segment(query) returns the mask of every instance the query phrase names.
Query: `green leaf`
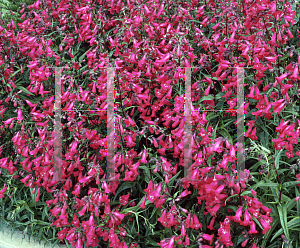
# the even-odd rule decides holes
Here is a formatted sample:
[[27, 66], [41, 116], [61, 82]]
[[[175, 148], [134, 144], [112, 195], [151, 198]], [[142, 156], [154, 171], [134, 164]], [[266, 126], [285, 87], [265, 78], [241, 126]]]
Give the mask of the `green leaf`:
[[181, 172], [180, 170], [177, 174], [170, 179], [168, 184], [169, 186], [173, 186], [173, 184], [175, 180], [179, 175]]
[[42, 228], [41, 227], [38, 234], [38, 238], [39, 242], [41, 241], [41, 237], [43, 233], [44, 229]]
[[264, 230], [264, 229], [259, 221], [254, 217], [253, 218], [253, 219], [259, 227], [263, 230]]
[[236, 213], [238, 209], [238, 207], [237, 206], [229, 205], [228, 208], [232, 210]]
[[248, 194], [252, 196], [253, 195], [251, 191], [245, 191], [240, 195], [243, 196]]
[[[288, 230], [293, 229], [291, 228], [299, 227], [300, 225], [300, 217], [298, 216], [294, 218], [288, 222], [286, 226]], [[274, 235], [271, 240], [271, 242], [277, 237], [283, 233], [284, 231], [284, 229], [282, 228], [278, 230]]]
[[287, 196], [281, 192], [281, 199], [285, 201], [283, 202], [290, 202], [292, 199]]
[[278, 184], [276, 183], [269, 183], [261, 182], [252, 186], [253, 190], [254, 190], [258, 187], [274, 187], [278, 188]]
[[137, 107], [139, 106], [130, 106], [126, 108], [124, 108], [124, 111], [126, 111], [131, 108]]
[[41, 221], [42, 220], [37, 220], [36, 223], [40, 225], [44, 225], [48, 226], [51, 225], [47, 222]]
[[300, 183], [299, 181], [289, 181], [291, 182], [287, 182], [283, 183], [283, 188], [285, 188], [289, 187], [294, 186]]
[[238, 245], [245, 241], [246, 239], [247, 238], [243, 236], [245, 235], [241, 234], [238, 238], [236, 245]]
[[25, 209], [26, 209], [33, 214], [35, 213], [31, 210], [27, 204], [26, 202], [24, 205]]
[[210, 95], [202, 97], [199, 101], [200, 102], [207, 100], [212, 100], [215, 98], [213, 97], [215, 96]]
[[156, 173], [153, 175], [158, 178], [159, 178], [159, 181], [164, 181], [164, 179], [160, 174]]
[[[297, 204], [297, 216], [300, 216], [300, 202], [298, 199]], [[299, 191], [298, 191], [297, 187], [295, 187], [295, 191], [297, 196], [300, 195]]]
[[262, 243], [262, 247], [266, 247], [266, 244], [269, 239], [269, 238], [274, 230], [275, 230], [276, 227], [279, 223], [279, 218], [276, 218], [275, 221], [273, 217], [272, 228], [268, 230], [264, 236], [263, 242]]
[[93, 49], [92, 48], [88, 50], [84, 53], [84, 54], [79, 57], [79, 62], [81, 62], [89, 51]]
[[275, 165], [276, 169], [279, 169], [279, 163], [282, 151], [284, 150], [282, 148], [279, 152], [279, 154], [277, 150], [275, 150], [275, 157], [276, 155], [275, 161]]
[[219, 92], [219, 93], [215, 95], [215, 99], [217, 100], [220, 99], [224, 99], [225, 100], [223, 96], [226, 94], [223, 92]]
[[20, 69], [18, 70], [11, 75], [11, 79], [12, 78], [20, 71], [22, 70]]
[[224, 128], [221, 130], [219, 130], [219, 132], [222, 136], [223, 137], [227, 138], [230, 144], [233, 144], [232, 138], [228, 131]]
[[32, 95], [35, 95], [29, 91], [25, 88], [21, 86], [17, 86], [17, 89], [24, 91], [22, 92], [24, 93]]
[[112, 48], [110, 54], [109, 52], [109, 56], [110, 58], [115, 51], [115, 48]]
[[[207, 121], [210, 121], [215, 118], [219, 116], [218, 114], [213, 113], [209, 113], [206, 117]], [[213, 136], [212, 136], [213, 138], [215, 137]]]
[[136, 206], [124, 209], [121, 213], [123, 214], [131, 212], [129, 213], [135, 213], [135, 210], [136, 212], [139, 208], [137, 204]]
[[121, 185], [117, 191], [115, 196], [113, 200], [114, 201], [115, 201], [117, 197], [121, 192], [122, 191], [129, 188], [134, 188], [134, 187], [136, 183], [134, 182], [129, 182], [127, 181]]
[[[151, 215], [149, 219], [151, 219], [153, 217], [155, 213], [158, 215], [162, 214], [161, 213], [161, 210], [158, 208], [153, 208], [152, 214]], [[148, 201], [148, 200], [147, 199], [147, 201]], [[150, 202], [150, 201], [149, 200], [149, 202]]]
[[238, 194], [235, 194], [229, 197], [225, 200], [225, 206], [226, 204], [228, 199], [232, 198], [236, 196], [238, 196]]
[[215, 77], [212, 77], [209, 75], [202, 73], [205, 77], [210, 78], [213, 80], [219, 80]]
[[212, 136], [213, 141], [215, 138], [216, 132], [218, 128], [219, 120], [215, 128], [214, 129]]
[[282, 172], [283, 173], [287, 171], [291, 171], [288, 169], [280, 169], [278, 170], [278, 174], [279, 176]]
[[281, 205], [281, 203], [278, 204], [280, 205], [277, 205], [279, 216], [281, 224], [282, 227], [285, 235], [288, 240], [289, 240], [289, 232], [287, 226], [287, 209], [286, 204]]
[[287, 206], [287, 210], [291, 210], [296, 204], [296, 201], [293, 199], [292, 199], [288, 202]]
[[144, 170], [146, 175], [145, 179], [148, 184], [151, 178], [150, 169], [146, 166], [139, 166], [139, 170], [140, 169]]

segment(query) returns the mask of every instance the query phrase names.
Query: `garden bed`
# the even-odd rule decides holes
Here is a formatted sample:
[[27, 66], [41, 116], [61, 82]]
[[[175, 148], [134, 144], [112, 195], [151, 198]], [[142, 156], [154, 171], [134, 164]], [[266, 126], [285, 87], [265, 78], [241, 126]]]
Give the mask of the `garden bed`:
[[13, 230], [13, 227], [9, 226], [4, 226], [1, 222], [0, 241], [0, 248], [61, 248], [68, 247], [65, 245], [58, 245], [44, 244], [44, 242], [38, 242], [37, 239], [28, 235], [27, 234], [23, 235], [22, 231], [17, 230]]

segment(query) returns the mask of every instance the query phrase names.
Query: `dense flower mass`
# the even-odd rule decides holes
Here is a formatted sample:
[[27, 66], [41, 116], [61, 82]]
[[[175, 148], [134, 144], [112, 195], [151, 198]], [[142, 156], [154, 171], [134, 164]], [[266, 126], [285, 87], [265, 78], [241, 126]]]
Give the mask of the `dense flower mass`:
[[[7, 170], [11, 176], [37, 192], [36, 202], [40, 201], [41, 189], [45, 189], [54, 198], [45, 202], [52, 213], [52, 226], [59, 228], [58, 239], [77, 247], [142, 247], [189, 247], [196, 244], [200, 247], [236, 247], [238, 241], [242, 247], [259, 247], [262, 238], [272, 227], [271, 209], [261, 202], [249, 182], [256, 180], [248, 169], [241, 170], [237, 154], [246, 152], [228, 130], [234, 130], [245, 117], [245, 145], [262, 140], [276, 151], [284, 151], [288, 160], [300, 156], [298, 141], [300, 133], [299, 113], [293, 113], [299, 104], [300, 88], [300, 53], [291, 43], [296, 36], [296, 13], [290, 2], [265, 0], [257, 1], [198, 1], [156, 0], [152, 1], [112, 0], [55, 1], [39, 0], [29, 6], [24, 5], [21, 11], [23, 22], [17, 25], [12, 21], [5, 27], [3, 22], [0, 27], [0, 70], [3, 77], [0, 102], [0, 137], [13, 130], [12, 145], [13, 156], [0, 146], [0, 167]], [[60, 179], [56, 178], [58, 147], [57, 128], [61, 125], [61, 155], [58, 159], [61, 172]], [[244, 102], [240, 104], [238, 85], [242, 81], [244, 85]], [[111, 76], [114, 84], [113, 89], [114, 103], [111, 109], [109, 91]], [[268, 137], [267, 123], [276, 130], [277, 137]], [[278, 157], [273, 162], [280, 184]], [[114, 125], [107, 119], [111, 110], [114, 111]], [[4, 198], [7, 187], [6, 183], [0, 193], [0, 198]], [[113, 160], [113, 168], [106, 167], [106, 160]], [[60, 77], [53, 67], [61, 67]], [[61, 108], [61, 117], [57, 117], [58, 104]], [[245, 79], [239, 78], [242, 67]], [[280, 187], [279, 203], [283, 196]], [[57, 94], [57, 85], [61, 90], [61, 94]], [[292, 5], [298, 12], [300, 6]], [[110, 135], [107, 126], [115, 136]], [[300, 180], [300, 173], [294, 179]]]

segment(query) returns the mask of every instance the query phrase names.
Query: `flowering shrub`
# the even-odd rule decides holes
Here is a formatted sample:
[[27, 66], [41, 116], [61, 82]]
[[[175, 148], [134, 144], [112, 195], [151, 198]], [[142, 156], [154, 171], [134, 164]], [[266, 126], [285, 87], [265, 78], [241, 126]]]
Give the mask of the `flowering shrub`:
[[[0, 197], [4, 197], [12, 180], [17, 179], [36, 193], [36, 202], [40, 201], [42, 188], [53, 197], [45, 202], [50, 210], [51, 225], [59, 229], [58, 239], [75, 247], [124, 247], [238, 247], [264, 247], [282, 234], [286, 243], [296, 239], [295, 222], [287, 222], [287, 213], [299, 203], [284, 195], [283, 188], [298, 186], [299, 175], [283, 175], [283, 167], [300, 157], [298, 142], [300, 134], [299, 107], [299, 49], [290, 44], [297, 44], [296, 5], [286, 1], [239, 2], [235, 1], [129, 1], [59, 1], [40, 0], [20, 10], [22, 22], [16, 26], [13, 20], [4, 28], [0, 25], [2, 86], [0, 103], [1, 137], [9, 142], [2, 145], [0, 163], [5, 181]], [[63, 134], [62, 180], [54, 181], [55, 124], [54, 119], [54, 67], [63, 67], [61, 79], [61, 95]], [[112, 176], [106, 171], [106, 159], [108, 155], [107, 124], [107, 71], [108, 67], [115, 67], [115, 169]], [[188, 168], [184, 168], [185, 102], [184, 78], [188, 67], [192, 67], [191, 102], [192, 152], [193, 164]], [[236, 139], [237, 114], [245, 112], [245, 148], [250, 154], [249, 160], [259, 159], [258, 163], [252, 164], [248, 162], [241, 178], [238, 173], [236, 152], [244, 153]], [[245, 109], [237, 109], [237, 67], [245, 67]], [[270, 187], [276, 202], [262, 201], [257, 196], [259, 188]], [[291, 193], [296, 200], [299, 193], [296, 187]], [[261, 173], [251, 172], [264, 163]], [[275, 229], [272, 241], [268, 238]]]

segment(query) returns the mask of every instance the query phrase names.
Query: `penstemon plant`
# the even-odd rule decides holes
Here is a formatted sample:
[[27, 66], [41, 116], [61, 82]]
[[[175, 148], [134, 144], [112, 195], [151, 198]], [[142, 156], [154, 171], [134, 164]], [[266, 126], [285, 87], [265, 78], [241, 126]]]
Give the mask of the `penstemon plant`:
[[[31, 189], [33, 201], [49, 210], [49, 226], [58, 230], [57, 239], [74, 247], [223, 247], [272, 247], [283, 244], [287, 247], [297, 247], [300, 241], [297, 235], [300, 206], [297, 200], [300, 174], [292, 175], [289, 168], [300, 155], [298, 141], [300, 132], [298, 87], [300, 56], [296, 41], [299, 21], [299, 5], [288, 1], [189, 1], [157, 0], [153, 1], [111, 0], [56, 1], [39, 0], [32, 4], [22, 6], [20, 23], [2, 21], [0, 28], [0, 67], [2, 78], [0, 102], [0, 133], [2, 142], [0, 152], [1, 182], [3, 186], [0, 195], [3, 205], [16, 206], [9, 201], [14, 183]], [[55, 132], [57, 125], [54, 120], [55, 104], [54, 67], [62, 67], [61, 78], [62, 137], [61, 180], [54, 180]], [[114, 96], [114, 173], [108, 173], [106, 162], [109, 153], [108, 122], [108, 69], [114, 67]], [[261, 153], [256, 164], [251, 164], [256, 158], [252, 155], [245, 160], [244, 178], [240, 178], [236, 153], [240, 150], [236, 136], [237, 114], [244, 115], [246, 126], [244, 147]], [[186, 67], [191, 69], [191, 149], [192, 165], [185, 169], [185, 105], [187, 100], [184, 85]], [[245, 69], [245, 105], [237, 109], [238, 66]], [[257, 170], [262, 165], [268, 168], [268, 175]]]

